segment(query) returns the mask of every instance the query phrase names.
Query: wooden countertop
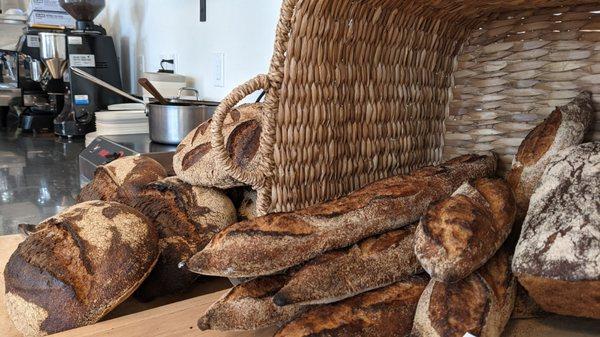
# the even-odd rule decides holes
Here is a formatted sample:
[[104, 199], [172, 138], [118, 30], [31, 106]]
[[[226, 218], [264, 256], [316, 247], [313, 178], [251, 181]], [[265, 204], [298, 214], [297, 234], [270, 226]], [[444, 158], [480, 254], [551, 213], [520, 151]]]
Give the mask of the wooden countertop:
[[[60, 337], [146, 337], [150, 336], [157, 337], [161, 336], [186, 337], [269, 337], [273, 335], [274, 330], [270, 329], [252, 332], [203, 332], [197, 329], [196, 322], [206, 308], [223, 295], [226, 291], [220, 291], [144, 311], [108, 320], [89, 326], [54, 335]], [[502, 337], [600, 337], [600, 320], [582, 319], [558, 316], [551, 316], [541, 319], [534, 319], [512, 320]], [[4, 304], [4, 284], [3, 273], [0, 273], [0, 336], [7, 337], [22, 337], [15, 329], [7, 315]], [[0, 237], [0, 270], [3, 270], [8, 259], [16, 247], [22, 240], [22, 236], [14, 235]], [[222, 286], [222, 281], [215, 280], [216, 287]]]

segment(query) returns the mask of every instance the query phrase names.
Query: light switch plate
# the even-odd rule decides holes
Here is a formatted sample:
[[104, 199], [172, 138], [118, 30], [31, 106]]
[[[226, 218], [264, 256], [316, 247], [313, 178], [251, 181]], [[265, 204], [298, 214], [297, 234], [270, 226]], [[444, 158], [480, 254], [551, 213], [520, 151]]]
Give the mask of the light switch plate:
[[225, 65], [225, 54], [220, 52], [214, 52], [213, 55], [213, 82], [215, 87], [224, 87]]

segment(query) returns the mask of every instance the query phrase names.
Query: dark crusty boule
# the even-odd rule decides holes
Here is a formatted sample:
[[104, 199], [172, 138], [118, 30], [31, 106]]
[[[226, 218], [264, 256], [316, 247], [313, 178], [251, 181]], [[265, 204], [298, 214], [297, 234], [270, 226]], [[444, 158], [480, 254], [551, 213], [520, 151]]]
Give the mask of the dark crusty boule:
[[155, 297], [188, 290], [198, 275], [190, 272], [185, 266], [186, 260], [203, 248], [215, 234], [236, 221], [236, 211], [232, 202], [222, 191], [212, 188], [193, 186], [182, 181], [175, 177], [171, 177], [146, 185], [138, 195], [133, 206], [147, 216], [157, 227], [159, 234], [159, 243], [161, 250], [160, 258], [151, 274], [136, 293], [137, 298], [144, 300], [150, 300]]
[[16, 328], [26, 336], [41, 336], [75, 328], [94, 323], [128, 297], [144, 280], [156, 262], [159, 254], [157, 230], [145, 216], [130, 207], [113, 202], [89, 201], [69, 208], [63, 212], [42, 222], [36, 231], [20, 244], [10, 258], [4, 272], [7, 310]]
[[92, 181], [82, 189], [77, 199], [80, 202], [95, 200], [112, 201], [130, 205], [132, 201], [141, 190], [147, 184], [167, 177], [167, 173], [164, 167], [152, 158], [137, 155], [120, 158], [97, 168]]

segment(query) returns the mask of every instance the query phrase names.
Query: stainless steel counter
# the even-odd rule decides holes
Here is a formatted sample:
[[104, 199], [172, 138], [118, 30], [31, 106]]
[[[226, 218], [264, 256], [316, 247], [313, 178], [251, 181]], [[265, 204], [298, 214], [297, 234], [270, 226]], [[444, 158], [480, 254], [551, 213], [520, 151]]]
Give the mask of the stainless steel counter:
[[69, 142], [60, 139], [51, 134], [21, 134], [17, 131], [0, 128], [0, 235], [16, 233], [18, 224], [25, 223], [35, 224], [48, 217], [75, 203], [75, 198], [80, 190], [78, 166], [78, 155], [85, 148], [83, 139]]

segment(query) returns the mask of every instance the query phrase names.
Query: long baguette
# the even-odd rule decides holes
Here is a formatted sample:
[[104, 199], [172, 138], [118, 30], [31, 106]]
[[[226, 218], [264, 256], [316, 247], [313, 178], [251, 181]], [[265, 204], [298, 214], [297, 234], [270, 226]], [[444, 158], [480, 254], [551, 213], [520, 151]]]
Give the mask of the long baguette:
[[414, 276], [400, 281], [387, 287], [369, 292], [360, 295], [340, 302], [322, 306], [318, 306], [306, 312], [282, 328], [274, 337], [329, 337], [333, 336], [356, 337], [403, 337], [410, 333], [413, 319], [419, 299], [427, 284], [427, 276]]
[[216, 330], [220, 331], [241, 330], [255, 330], [285, 323], [293, 318], [304, 309], [300, 306], [291, 305], [284, 307], [277, 306], [273, 303], [272, 296], [288, 281], [289, 275], [277, 275], [257, 278], [241, 284], [235, 287], [231, 290], [222, 298], [213, 304], [202, 317], [198, 320], [198, 327], [202, 330]]
[[371, 290], [386, 286], [422, 271], [421, 267], [414, 253], [414, 237], [416, 225], [412, 225], [379, 236], [367, 239], [348, 249], [330, 252], [318, 257], [304, 265], [274, 297], [274, 302], [278, 305], [301, 304], [318, 304], [335, 302]]
[[252, 277], [276, 273], [309, 260], [327, 251], [349, 246], [365, 238], [405, 226], [418, 220], [431, 203], [438, 201], [451, 195], [463, 182], [491, 175], [495, 172], [497, 161], [495, 156], [464, 155], [437, 167], [429, 167], [418, 170], [409, 175], [397, 176], [378, 181], [339, 199], [290, 213], [273, 214], [235, 224], [216, 235], [203, 251], [196, 254], [189, 262], [189, 269], [196, 273], [232, 277]]

